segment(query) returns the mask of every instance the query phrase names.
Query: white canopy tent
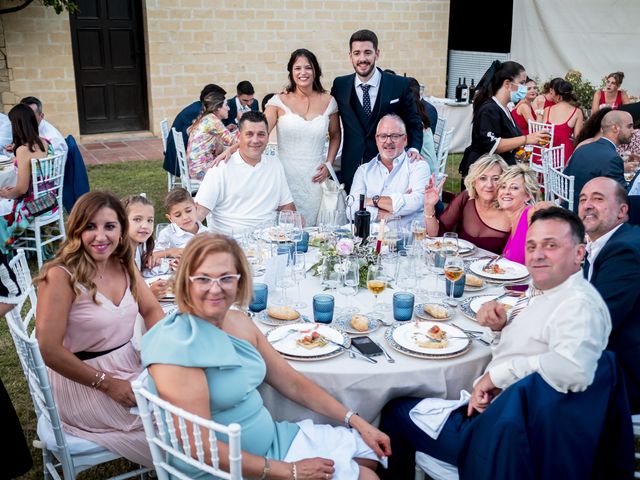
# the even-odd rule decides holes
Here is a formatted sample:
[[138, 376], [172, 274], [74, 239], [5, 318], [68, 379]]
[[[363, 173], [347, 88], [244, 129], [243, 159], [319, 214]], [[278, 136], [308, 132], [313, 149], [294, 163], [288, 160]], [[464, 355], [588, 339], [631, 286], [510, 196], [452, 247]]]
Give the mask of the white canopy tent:
[[564, 77], [568, 70], [577, 70], [598, 89], [602, 78], [610, 72], [624, 71], [625, 77], [622, 87], [631, 96], [640, 96], [640, 57], [638, 50], [640, 43], [640, 0], [569, 0], [561, 3], [556, 0], [513, 0], [513, 22], [511, 48], [511, 59], [523, 64], [530, 75], [536, 76], [542, 81], [558, 76]]

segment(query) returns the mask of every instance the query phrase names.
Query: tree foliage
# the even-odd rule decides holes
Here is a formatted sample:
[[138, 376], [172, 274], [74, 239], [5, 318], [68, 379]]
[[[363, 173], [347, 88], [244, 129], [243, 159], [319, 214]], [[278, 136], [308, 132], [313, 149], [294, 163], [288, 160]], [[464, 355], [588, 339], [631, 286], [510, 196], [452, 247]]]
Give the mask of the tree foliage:
[[[58, 15], [59, 14], [66, 10], [72, 13], [76, 13], [78, 9], [76, 1], [70, 0], [39, 0], [40, 3], [46, 7], [52, 7]], [[0, 14], [14, 13], [23, 9], [30, 5], [35, 0], [21, 0], [18, 2], [11, 2], [16, 4], [15, 5], [3, 7], [0, 8]]]

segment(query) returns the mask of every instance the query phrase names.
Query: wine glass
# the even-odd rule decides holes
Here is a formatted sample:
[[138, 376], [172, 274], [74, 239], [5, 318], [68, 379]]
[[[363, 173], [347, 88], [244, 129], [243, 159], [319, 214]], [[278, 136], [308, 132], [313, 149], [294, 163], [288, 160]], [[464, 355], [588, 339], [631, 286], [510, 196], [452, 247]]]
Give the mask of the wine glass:
[[278, 217], [278, 227], [281, 232], [286, 236], [286, 241], [291, 241], [293, 232], [295, 225], [295, 212], [290, 210], [284, 210], [279, 212]]
[[457, 302], [454, 297], [454, 283], [462, 277], [464, 273], [464, 266], [462, 258], [457, 255], [447, 256], [445, 263], [444, 269], [445, 277], [451, 282], [450, 293], [447, 303], [452, 306], [456, 306]]
[[374, 296], [375, 300], [371, 313], [366, 314], [372, 318], [381, 319], [382, 317], [379, 312], [382, 310], [382, 305], [378, 300], [378, 295], [384, 291], [387, 283], [386, 278], [380, 265], [372, 265], [368, 267], [367, 278], [367, 287]]
[[398, 241], [401, 237], [401, 230], [399, 218], [394, 216], [390, 216], [385, 226], [384, 242], [388, 247], [388, 252], [397, 252], [397, 247]]
[[298, 299], [291, 305], [297, 309], [305, 308], [309, 305], [302, 301], [302, 297], [300, 287], [300, 282], [306, 278], [306, 260], [304, 252], [294, 252], [293, 261], [294, 259], [294, 279], [297, 287]]
[[358, 291], [359, 281], [359, 263], [354, 259], [349, 258], [344, 261], [342, 265], [343, 276], [342, 280], [343, 286], [339, 289], [339, 293], [347, 298], [347, 304], [343, 311], [346, 314], [352, 314], [359, 311], [358, 307], [353, 306], [352, 297], [356, 295]]
[[295, 282], [294, 264], [294, 260], [292, 255], [289, 252], [284, 258], [278, 257], [278, 261], [276, 271], [276, 287], [280, 288], [282, 291], [280, 302], [283, 305], [288, 305], [291, 301], [287, 296], [287, 288], [294, 286]]
[[292, 216], [293, 224], [291, 232], [291, 239], [294, 243], [294, 251], [297, 251], [297, 246], [298, 242], [302, 241], [303, 237], [303, 222], [302, 215], [296, 211], [292, 211]]
[[342, 284], [342, 280], [338, 265], [336, 265], [337, 260], [334, 258], [328, 258], [328, 257], [323, 260], [321, 282], [323, 286], [330, 289], [334, 297], [338, 288]]
[[397, 272], [396, 283], [399, 288], [406, 291], [412, 292], [416, 286], [416, 278], [415, 265], [413, 261], [413, 257], [405, 254], [399, 256]]
[[424, 221], [425, 220], [415, 219], [411, 222], [411, 227], [412, 243], [415, 245], [420, 245], [425, 238], [426, 234], [426, 229]]

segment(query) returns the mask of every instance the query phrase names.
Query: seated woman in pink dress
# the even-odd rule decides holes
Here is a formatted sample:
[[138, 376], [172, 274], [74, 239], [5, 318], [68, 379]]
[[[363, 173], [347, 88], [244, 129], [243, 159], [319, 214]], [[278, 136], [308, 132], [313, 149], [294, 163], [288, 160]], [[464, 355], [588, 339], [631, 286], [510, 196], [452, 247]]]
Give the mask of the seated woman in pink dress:
[[583, 126], [584, 118], [582, 111], [579, 107], [574, 106], [571, 102], [576, 102], [577, 99], [573, 91], [573, 86], [568, 82], [563, 80], [556, 85], [556, 105], [545, 108], [543, 118], [543, 122], [555, 124], [554, 134], [552, 146], [564, 145], [565, 166], [574, 151], [574, 141], [578, 136]]
[[128, 220], [120, 201], [108, 192], [91, 192], [80, 197], [72, 209], [67, 224], [67, 237], [53, 260], [45, 264], [36, 282], [39, 286], [36, 319], [37, 336], [43, 358], [48, 368], [54, 397], [66, 432], [98, 444], [136, 463], [151, 467], [152, 460], [140, 417], [129, 412], [136, 403], [130, 382], [143, 371], [138, 349], [133, 342], [134, 328], [138, 315], [142, 316], [148, 329], [165, 315], [134, 264], [134, 251], [127, 235]]
[[228, 148], [236, 148], [238, 131], [230, 132], [222, 121], [228, 118], [229, 107], [225, 99], [226, 92], [219, 86], [204, 97], [202, 110], [191, 127], [187, 129], [189, 140], [186, 152], [189, 174], [191, 178], [202, 180], [207, 170], [214, 165], [215, 158]]
[[438, 202], [442, 184], [435, 186], [435, 179], [431, 179], [425, 191], [424, 202], [425, 224], [429, 236], [437, 236], [447, 232], [457, 232], [460, 238], [471, 242], [480, 248], [496, 253], [501, 253], [510, 233], [510, 222], [505, 212], [497, 208], [496, 197], [498, 192], [497, 183], [503, 171], [507, 169], [507, 164], [498, 154], [485, 154], [471, 165], [469, 172], [464, 181], [467, 189], [456, 196], [439, 218], [435, 217], [435, 206]]
[[525, 241], [530, 219], [535, 210], [549, 206], [549, 202], [541, 202], [532, 207], [532, 202], [536, 201], [540, 189], [535, 175], [528, 167], [521, 165], [507, 167], [498, 181], [498, 189], [497, 198], [500, 209], [505, 213], [509, 220], [511, 233], [503, 250], [504, 257], [515, 262], [525, 264]]

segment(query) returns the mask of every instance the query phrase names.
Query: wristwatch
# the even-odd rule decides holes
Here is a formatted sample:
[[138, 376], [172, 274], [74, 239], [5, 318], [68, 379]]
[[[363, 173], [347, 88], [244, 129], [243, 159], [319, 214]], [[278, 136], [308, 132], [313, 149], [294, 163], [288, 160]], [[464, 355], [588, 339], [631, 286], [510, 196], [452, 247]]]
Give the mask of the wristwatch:
[[372, 198], [372, 202], [374, 206], [375, 207], [377, 208], [378, 207], [378, 203], [380, 199], [380, 195], [374, 195]]

